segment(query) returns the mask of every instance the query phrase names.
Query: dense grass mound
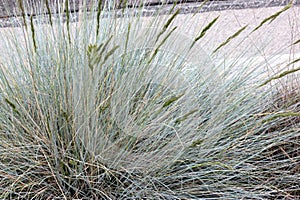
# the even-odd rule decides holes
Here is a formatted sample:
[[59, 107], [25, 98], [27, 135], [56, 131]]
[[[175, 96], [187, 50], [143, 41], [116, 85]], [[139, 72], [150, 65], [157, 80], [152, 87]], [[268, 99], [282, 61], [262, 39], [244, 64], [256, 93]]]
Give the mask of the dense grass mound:
[[[142, 17], [143, 7], [134, 10], [125, 8], [114, 10], [115, 2], [95, 2], [89, 11], [83, 6], [78, 13], [72, 13], [68, 2], [51, 5], [47, 0], [34, 9], [40, 14], [33, 18], [26, 5], [20, 1], [19, 8], [22, 15], [19, 22], [22, 26], [18, 31], [8, 30], [3, 36], [8, 58], [1, 61], [0, 88], [0, 199], [9, 199], [151, 199], [299, 199], [300, 135], [299, 128], [300, 116], [298, 80], [294, 70], [286, 71], [276, 76], [266, 77], [263, 69], [258, 65], [232, 63], [228, 66], [215, 64], [214, 57], [229, 42], [239, 35], [245, 28], [239, 30], [212, 52], [203, 53], [199, 44], [204, 36], [219, 18], [208, 23], [194, 39], [186, 39], [173, 23], [180, 11], [172, 9], [169, 16], [161, 17], [159, 10], [149, 18]], [[265, 20], [257, 29], [266, 22], [274, 19], [289, 6]]]

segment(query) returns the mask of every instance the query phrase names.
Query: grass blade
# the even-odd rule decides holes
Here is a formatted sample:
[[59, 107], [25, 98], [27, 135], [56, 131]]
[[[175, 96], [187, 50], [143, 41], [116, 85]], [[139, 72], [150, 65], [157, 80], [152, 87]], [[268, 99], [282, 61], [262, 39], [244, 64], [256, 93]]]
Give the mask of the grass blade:
[[294, 73], [298, 71], [300, 71], [300, 67], [298, 68], [297, 68], [290, 70], [285, 71], [276, 76], [273, 77], [264, 82], [260, 85], [258, 86], [261, 87], [269, 83], [274, 80], [280, 79], [284, 77], [289, 74]]
[[[300, 112], [283, 112], [281, 113], [275, 113], [274, 115], [267, 119], [263, 121], [264, 123], [271, 122], [276, 119], [279, 118], [294, 117], [298, 117], [300, 116]], [[270, 115], [269, 113], [268, 115]]]
[[47, 15], [49, 15], [49, 20], [51, 27], [53, 27], [52, 14], [49, 3], [49, 0], [46, 0], [45, 2], [47, 11]]
[[270, 23], [274, 21], [278, 16], [292, 7], [293, 3], [292, 2], [294, 1], [292, 1], [281, 10], [274, 14], [269, 17], [265, 18], [256, 28], [255, 27], [251, 33], [255, 32], [256, 31], [260, 28], [266, 23], [268, 22]]
[[245, 26], [240, 29], [235, 33], [231, 36], [227, 38], [225, 42], [224, 42], [216, 48], [213, 52], [214, 53], [215, 53], [221, 48], [226, 45], [233, 39], [236, 37], [245, 30], [248, 26], [247, 24], [246, 26]]
[[180, 99], [184, 94], [183, 92], [182, 94], [181, 94], [177, 96], [172, 97], [166, 100], [162, 106], [164, 108], [169, 106], [173, 103]]
[[195, 43], [203, 37], [204, 37], [206, 33], [213, 25], [218, 20], [219, 16], [215, 18], [205, 27], [204, 27], [199, 36], [196, 37], [190, 47], [190, 50], [195, 44]]
[[97, 13], [97, 17], [96, 32], [96, 38], [98, 38], [100, 27], [100, 19], [102, 8], [102, 0], [99, 0], [98, 2]]
[[291, 44], [291, 46], [294, 45], [298, 44], [299, 42], [300, 44], [300, 39], [295, 42]]
[[71, 45], [70, 27], [70, 15], [69, 4], [69, 0], [65, 0], [65, 4], [66, 16], [67, 30], [68, 40]]
[[193, 17], [199, 12], [208, 1], [211, 1], [209, 0], [204, 0], [200, 5], [198, 9], [197, 9], [193, 15]]
[[154, 51], [149, 60], [148, 63], [151, 63], [154, 58], [157, 54], [160, 48], [166, 41], [177, 28], [178, 27], [174, 27], [166, 36], [161, 42], [158, 46]]
[[18, 5], [19, 9], [20, 7], [22, 17], [24, 24], [25, 28], [27, 29], [26, 15], [25, 10], [23, 3], [23, 0], [19, 0], [17, 1]]
[[32, 14], [30, 17], [30, 24], [32, 36], [32, 39], [34, 47], [34, 51], [37, 52], [37, 46], [36, 41], [35, 32], [33, 20]]
[[165, 32], [170, 25], [171, 23], [180, 12], [180, 9], [177, 9], [173, 15], [171, 16], [163, 27], [163, 28], [159, 34], [158, 34], [156, 39], [155, 41], [156, 43], [164, 32], [165, 34]]

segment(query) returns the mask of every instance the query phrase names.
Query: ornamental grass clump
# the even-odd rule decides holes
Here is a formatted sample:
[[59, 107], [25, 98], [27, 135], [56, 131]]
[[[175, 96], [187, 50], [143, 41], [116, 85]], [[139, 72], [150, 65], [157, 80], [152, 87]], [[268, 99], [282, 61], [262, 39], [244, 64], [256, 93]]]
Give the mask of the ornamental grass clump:
[[[244, 26], [210, 52], [202, 52], [200, 44], [219, 18], [212, 19], [193, 39], [185, 40], [174, 22], [180, 13], [175, 6], [169, 11], [169, 15], [162, 17], [160, 8], [148, 17], [144, 17], [144, 4], [133, 6], [128, 1], [121, 5], [111, 1], [85, 1], [82, 5], [67, 1], [54, 3], [46, 0], [37, 6], [29, 6], [23, 1], [18, 1], [20, 17], [16, 18], [21, 28], [2, 32], [7, 55], [1, 62], [0, 83], [0, 199], [7, 199], [221, 199], [272, 199], [279, 198], [294, 199], [300, 196], [299, 179], [300, 150], [299, 139], [299, 101], [295, 96], [300, 94], [298, 90], [282, 90], [282, 79], [287, 73], [282, 76], [270, 74], [268, 78], [260, 63], [248, 62], [223, 65], [213, 61], [226, 45], [237, 38], [248, 27]], [[282, 12], [290, 8], [291, 4], [264, 21], [252, 31], [257, 30], [268, 21], [274, 20]], [[129, 4], [136, 9], [124, 7]]]

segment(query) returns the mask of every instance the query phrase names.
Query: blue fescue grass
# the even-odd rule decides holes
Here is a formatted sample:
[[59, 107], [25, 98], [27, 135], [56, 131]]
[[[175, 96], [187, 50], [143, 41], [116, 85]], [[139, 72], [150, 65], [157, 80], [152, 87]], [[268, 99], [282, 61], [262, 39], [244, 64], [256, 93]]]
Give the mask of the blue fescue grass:
[[[299, 108], [297, 87], [289, 84], [293, 89], [279, 86], [282, 82], [273, 82], [284, 76], [265, 77], [257, 64], [244, 62], [243, 68], [237, 61], [225, 67], [212, 63], [208, 55], [201, 57], [203, 62], [192, 62], [189, 56], [200, 49], [201, 38], [207, 34], [218, 18], [208, 23], [195, 39], [177, 44], [178, 37], [177, 27], [173, 23], [180, 12], [175, 10], [161, 22], [159, 15], [153, 15], [150, 21], [150, 28], [144, 26], [143, 9], [139, 7], [133, 15], [128, 8], [123, 9], [123, 17], [118, 17], [112, 1], [96, 2], [92, 8], [103, 7], [88, 12], [83, 8], [76, 14], [71, 12], [69, 3], [51, 5], [45, 0], [45, 8], [54, 10], [55, 15], [40, 15], [34, 18], [27, 15], [26, 7], [22, 8], [23, 22], [21, 37], [12, 32], [5, 38], [9, 57], [2, 62], [0, 78], [1, 104], [0, 109], [0, 199], [52, 199], [56, 198], [69, 199], [239, 199], [247, 198], [252, 199], [299, 198]], [[243, 27], [214, 49], [211, 58], [243, 32]], [[280, 11], [253, 30], [259, 29], [268, 20], [273, 20], [280, 15]], [[76, 17], [77, 23], [70, 23]]]

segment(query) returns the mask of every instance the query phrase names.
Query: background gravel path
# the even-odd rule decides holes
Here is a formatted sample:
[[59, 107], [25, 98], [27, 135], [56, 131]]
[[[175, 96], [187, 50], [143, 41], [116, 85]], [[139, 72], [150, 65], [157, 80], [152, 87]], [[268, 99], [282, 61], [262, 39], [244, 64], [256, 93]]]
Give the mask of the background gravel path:
[[[177, 8], [180, 8], [180, 14], [196, 13], [200, 13], [214, 11], [230, 10], [259, 8], [279, 6], [283, 6], [288, 4], [291, 0], [209, 0], [203, 6], [202, 4], [204, 0], [146, 0], [146, 2], [143, 11], [145, 16], [150, 16], [158, 10], [160, 11], [160, 14], [167, 14], [172, 8], [174, 3], [177, 2]], [[21, 25], [23, 20], [19, 20], [16, 16], [21, 16], [21, 12], [19, 4], [19, 0], [0, 0], [0, 28], [7, 27], [13, 27]], [[46, 0], [23, 0], [23, 5], [27, 13], [34, 16], [40, 14], [44, 14], [48, 12], [45, 3]], [[71, 11], [76, 13], [79, 9], [79, 5], [82, 5], [83, 0], [69, 0], [70, 3], [69, 8]], [[137, 7], [134, 5], [138, 5], [141, 0], [115, 0], [117, 5], [120, 9], [122, 6], [122, 2], [126, 1], [129, 2], [129, 7]], [[86, 0], [87, 7], [92, 10], [91, 3], [94, 0]], [[65, 0], [47, 0], [51, 4], [58, 1], [64, 4]], [[300, 0], [294, 0], [293, 3], [295, 5], [300, 5]], [[163, 9], [161, 6], [163, 1], [165, 3]], [[38, 14], [36, 10], [40, 10]], [[54, 12], [54, 8], [53, 10], [50, 12]], [[76, 16], [74, 20], [76, 22]]]
[[[181, 1], [173, 0], [146, 0], [146, 9], [152, 10], [154, 8], [160, 6], [162, 2], [166, 2], [167, 4], [171, 5], [177, 1], [181, 7], [183, 13], [189, 13], [197, 11], [199, 12], [216, 11], [231, 9], [235, 9], [258, 8], [265, 7], [282, 6], [288, 4], [291, 0], [210, 0], [199, 10], [198, 8], [204, 0], [179, 0]], [[16, 15], [20, 16], [21, 14], [18, 4], [19, 0], [11, 1], [13, 0], [0, 0], [0, 18], [8, 18]], [[41, 4], [46, 0], [26, 0], [24, 4], [27, 10], [34, 15], [39, 14], [34, 11], [33, 7], [44, 7], [44, 11], [46, 12], [46, 6]], [[83, 0], [70, 0], [70, 6], [71, 10], [76, 11]], [[129, 0], [132, 6], [142, 0]], [[300, 4], [300, 0], [294, 0], [294, 4]], [[121, 0], [117, 0], [116, 4], [121, 5]], [[51, 3], [58, 1], [56, 0], [47, 0]], [[87, 0], [88, 7], [92, 0]], [[65, 0], [58, 0], [63, 3]]]
[[[282, 48], [288, 46], [300, 38], [300, 26], [299, 22], [300, 6], [295, 6], [282, 14], [277, 18], [271, 24], [267, 24], [254, 33], [250, 34], [253, 29], [261, 23], [261, 21], [277, 12], [282, 8], [277, 6], [285, 6], [289, 1], [285, 0], [237, 0], [209, 1], [199, 12], [194, 15], [195, 10], [199, 8], [201, 1], [190, 0], [186, 0], [177, 6], [181, 8], [183, 15], [178, 15], [174, 21], [174, 26], [179, 26], [176, 33], [185, 37], [177, 40], [183, 42], [187, 39], [193, 38], [197, 34], [210, 22], [217, 17], [220, 16], [217, 22], [210, 30], [206, 37], [201, 39], [201, 45], [204, 52], [212, 52], [218, 46], [242, 27], [248, 25], [248, 28], [236, 39], [224, 48], [224, 52], [228, 52], [224, 57], [228, 56], [233, 57], [242, 53], [246, 60], [255, 56], [260, 57], [255, 60], [265, 60], [267, 56], [279, 55], [280, 59], [275, 58], [279, 63], [283, 54], [289, 59], [292, 50], [294, 55], [300, 56], [300, 45], [293, 46], [293, 49], [287, 48]], [[17, 14], [16, 4], [0, 4], [2, 15], [2, 20], [0, 20], [0, 27], [11, 27], [0, 29], [0, 36], [6, 32], [13, 31], [15, 35], [21, 34], [20, 28], [11, 28], [24, 21], [19, 17], [7, 17], [2, 13], [9, 8], [9, 13], [13, 13]], [[161, 7], [156, 0], [148, 0], [148, 5], [144, 11], [150, 13]], [[5, 59], [5, 52], [2, 51], [5, 42], [0, 42], [0, 47], [1, 57]], [[79, 0], [73, 4], [69, 6], [75, 10], [78, 9]], [[167, 13], [172, 7], [171, 3], [163, 7]], [[34, 2], [37, 4], [42, 0], [27, 0], [27, 2]], [[162, 20], [167, 20], [168, 16], [162, 14]], [[300, 0], [294, 0], [294, 4], [299, 5]], [[44, 7], [44, 12], [46, 12], [45, 5], [38, 5]], [[197, 54], [194, 58], [200, 58]], [[280, 63], [278, 66], [286, 66]], [[250, 35], [249, 39], [243, 40]], [[18, 0], [12, 1], [6, 0], [10, 2], [15, 2]], [[146, 24], [148, 17], [145, 17]], [[217, 11], [215, 12], [206, 12], [208, 11]], [[171, 2], [175, 0], [168, 0]], [[76, 13], [73, 15], [76, 17]], [[258, 48], [260, 51], [258, 54]]]

